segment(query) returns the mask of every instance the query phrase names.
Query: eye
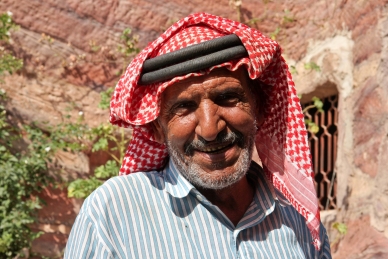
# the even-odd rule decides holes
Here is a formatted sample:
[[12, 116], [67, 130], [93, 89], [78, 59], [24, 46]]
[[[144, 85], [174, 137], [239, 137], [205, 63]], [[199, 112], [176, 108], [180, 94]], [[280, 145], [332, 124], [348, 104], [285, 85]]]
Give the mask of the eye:
[[184, 115], [189, 113], [194, 110], [195, 110], [196, 106], [196, 104], [195, 102], [187, 101], [181, 101], [183, 102], [176, 103], [170, 110], [170, 114], [180, 115]]
[[218, 95], [215, 101], [216, 101], [216, 103], [222, 106], [232, 106], [240, 102], [241, 100], [241, 96], [237, 93], [226, 93]]

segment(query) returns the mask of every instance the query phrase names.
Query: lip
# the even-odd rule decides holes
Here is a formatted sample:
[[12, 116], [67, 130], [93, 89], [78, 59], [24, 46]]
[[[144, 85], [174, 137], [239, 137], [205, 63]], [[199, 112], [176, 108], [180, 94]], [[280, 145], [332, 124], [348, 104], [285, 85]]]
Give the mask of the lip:
[[203, 149], [198, 149], [195, 151], [206, 153], [217, 153], [224, 152], [227, 147], [233, 145], [233, 143], [227, 143], [225, 144], [209, 146]]
[[[221, 149], [215, 152], [205, 152], [196, 149], [194, 153], [194, 156], [198, 155], [199, 157], [198, 158], [202, 160], [202, 163], [207, 163], [211, 164], [212, 163], [227, 162], [227, 163], [232, 161], [236, 156], [238, 159], [239, 152], [239, 148], [236, 143], [232, 143], [225, 146]], [[217, 147], [212, 147], [215, 148]]]

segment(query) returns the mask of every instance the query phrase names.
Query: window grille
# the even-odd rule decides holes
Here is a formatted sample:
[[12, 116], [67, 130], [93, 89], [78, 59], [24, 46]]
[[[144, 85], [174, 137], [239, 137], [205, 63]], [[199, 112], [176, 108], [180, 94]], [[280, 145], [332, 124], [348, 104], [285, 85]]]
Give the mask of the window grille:
[[[315, 134], [309, 132], [308, 137], [312, 158], [313, 167], [315, 174], [315, 185], [319, 202], [320, 209], [323, 210], [337, 209], [336, 202], [337, 179], [335, 169], [335, 165], [337, 154], [337, 145], [338, 133], [337, 129], [338, 119], [338, 95], [335, 95], [321, 99], [323, 103], [323, 112], [318, 112], [316, 108], [309, 109], [306, 115], [306, 117], [315, 123], [319, 127], [319, 131]], [[305, 107], [313, 103], [308, 103], [303, 105]]]

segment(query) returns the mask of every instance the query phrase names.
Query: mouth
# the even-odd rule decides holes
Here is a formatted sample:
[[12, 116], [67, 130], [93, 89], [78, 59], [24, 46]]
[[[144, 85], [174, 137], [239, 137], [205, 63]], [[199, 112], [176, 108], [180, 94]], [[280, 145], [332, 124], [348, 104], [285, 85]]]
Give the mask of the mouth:
[[184, 151], [187, 156], [193, 156], [195, 152], [199, 152], [205, 155], [205, 154], [210, 155], [214, 158], [214, 155], [219, 154], [226, 152], [231, 149], [235, 146], [242, 147], [244, 142], [244, 136], [239, 132], [231, 132], [227, 133], [225, 132], [218, 135], [214, 141], [207, 141], [201, 138], [192, 141], [188, 143], [184, 147]]
[[234, 145], [234, 143], [228, 143], [230, 144], [225, 144], [218, 146], [214, 147], [210, 147], [198, 148], [196, 149], [197, 151], [211, 154], [212, 153], [221, 153], [225, 151], [230, 148], [230, 147]]

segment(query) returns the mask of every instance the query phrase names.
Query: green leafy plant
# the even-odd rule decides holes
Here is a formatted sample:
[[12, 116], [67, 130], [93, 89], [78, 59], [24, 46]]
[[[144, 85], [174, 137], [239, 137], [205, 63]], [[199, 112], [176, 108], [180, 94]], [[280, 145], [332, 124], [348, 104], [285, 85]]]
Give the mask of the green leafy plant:
[[133, 53], [138, 53], [139, 51], [140, 50], [136, 47], [138, 42], [138, 36], [132, 36], [132, 30], [129, 28], [125, 28], [120, 37], [121, 43], [122, 44], [118, 45], [118, 52], [122, 53], [123, 54], [127, 57], [133, 55]]
[[[113, 158], [95, 169], [94, 176], [86, 179], [77, 179], [68, 186], [69, 197], [85, 198], [107, 179], [118, 174], [120, 164], [125, 152], [125, 148], [128, 140], [123, 129], [117, 130], [109, 124], [105, 124], [92, 128], [87, 126], [81, 118], [76, 122], [66, 122], [47, 128], [51, 131], [47, 134], [34, 125], [23, 125], [22, 129], [14, 128], [8, 121], [5, 106], [1, 103], [0, 108], [0, 193], [1, 200], [0, 207], [1, 234], [0, 239], [0, 258], [12, 258], [21, 254], [22, 249], [29, 249], [33, 240], [40, 236], [43, 232], [33, 232], [28, 226], [36, 221], [37, 212], [45, 203], [38, 196], [39, 192], [50, 185], [56, 184], [53, 178], [48, 175], [48, 166], [57, 150], [61, 150], [69, 152], [81, 152], [91, 148], [92, 152], [101, 151], [107, 152]], [[14, 151], [16, 142], [26, 142], [27, 147], [23, 152]], [[5, 93], [1, 91], [1, 100], [5, 100]]]
[[284, 24], [291, 23], [295, 21], [295, 19], [291, 13], [290, 10], [286, 9], [284, 10], [283, 23]]
[[4, 49], [0, 47], [0, 75], [4, 73], [5, 71], [11, 74], [15, 71], [20, 69], [21, 67], [22, 69], [23, 64], [22, 60], [18, 59], [12, 55], [6, 52]]
[[320, 72], [321, 71], [320, 66], [319, 66], [314, 62], [310, 61], [312, 62], [309, 62], [304, 64], [304, 68], [307, 70], [314, 70], [318, 72]]
[[277, 27], [274, 32], [270, 33], [270, 37], [272, 40], [276, 40], [276, 38], [280, 31], [280, 29], [281, 28]]
[[52, 52], [54, 56], [59, 58], [62, 67], [66, 69], [73, 69], [86, 63], [116, 65], [123, 68], [118, 72], [119, 75], [128, 63], [128, 57], [130, 57], [134, 54], [139, 52], [137, 46], [139, 38], [137, 35], [133, 35], [131, 28], [125, 28], [121, 34], [119, 43], [115, 46], [109, 45], [100, 45], [94, 40], [89, 40], [89, 45], [90, 51], [88, 52], [82, 53], [77, 49], [73, 47], [71, 43], [68, 43], [69, 50], [65, 53], [55, 46], [55, 39], [49, 35], [43, 33], [41, 36], [40, 43], [46, 45]]
[[290, 68], [290, 73], [293, 74], [297, 75], [298, 73], [298, 72], [295, 66], [293, 65], [291, 65]]
[[[0, 198], [0, 258], [13, 258], [16, 256], [23, 256], [22, 250], [31, 246], [31, 242], [42, 234], [41, 233], [32, 231], [28, 225], [34, 222], [37, 210], [41, 208], [43, 201], [36, 195], [49, 184], [51, 179], [46, 175], [47, 167], [46, 160], [50, 153], [43, 148], [39, 148], [39, 145], [33, 145], [29, 142], [39, 130], [35, 129], [29, 129], [21, 130], [15, 127], [9, 122], [9, 118], [5, 106], [7, 99], [5, 91], [0, 88]], [[2, 45], [0, 48], [0, 77], [6, 72], [11, 74], [22, 67], [22, 61], [16, 58]], [[11, 30], [18, 27], [11, 20], [12, 14], [8, 12], [0, 15], [0, 38], [1, 44], [8, 44]], [[13, 143], [22, 142], [27, 138], [27, 147], [23, 153], [16, 148]]]
[[346, 224], [338, 222], [334, 222], [332, 225], [332, 228], [336, 230], [338, 232], [335, 238], [331, 243], [331, 245], [332, 247], [337, 244], [340, 240], [342, 238], [347, 234], [348, 230], [348, 228]]
[[[50, 185], [55, 186], [59, 184], [48, 174], [48, 167], [52, 162], [56, 152], [60, 150], [67, 152], [107, 152], [111, 158], [106, 163], [96, 168], [93, 176], [85, 179], [79, 179], [70, 183], [68, 189], [70, 197], [85, 198], [108, 178], [118, 174], [120, 164], [125, 152], [126, 145], [129, 140], [125, 133], [124, 129], [116, 129], [111, 125], [106, 123], [97, 127], [89, 127], [83, 120], [82, 111], [75, 122], [71, 120], [71, 116], [65, 116], [65, 121], [57, 125], [46, 125], [46, 133], [35, 125], [23, 125], [16, 127], [11, 123], [12, 116], [6, 112], [6, 93], [0, 89], [0, 224], [0, 258], [7, 258], [24, 257], [23, 252], [29, 252], [33, 240], [40, 236], [43, 232], [33, 232], [29, 226], [37, 220], [37, 212], [44, 205], [44, 201], [39, 198], [39, 193]], [[23, 62], [15, 57], [6, 49], [10, 36], [9, 31], [17, 27], [12, 21], [10, 13], [0, 15], [0, 42], [4, 45], [0, 45], [0, 76], [7, 73], [11, 74], [23, 66]], [[131, 36], [131, 31], [127, 28], [122, 34], [120, 44], [115, 55], [123, 57], [121, 61], [127, 62], [127, 57], [138, 51], [136, 47], [137, 38]], [[74, 64], [85, 61], [103, 62], [107, 59], [94, 59], [82, 54], [75, 54], [68, 57], [62, 57], [65, 64], [69, 58]], [[109, 99], [114, 89], [110, 88], [106, 91], [101, 93], [101, 101], [98, 107], [105, 109], [109, 107]], [[51, 36], [42, 35], [42, 41], [53, 49], [55, 41]], [[91, 50], [100, 55], [104, 51], [103, 47], [98, 46], [95, 42], [91, 42]], [[72, 104], [70, 111], [78, 104]]]
[[114, 89], [112, 88], [108, 88], [107, 90], [100, 93], [101, 99], [99, 104], [98, 107], [102, 109], [107, 109], [109, 108], [111, 95], [113, 94]]
[[5, 108], [6, 96], [5, 92], [1, 90], [0, 101], [1, 99], [0, 112], [0, 225], [0, 258], [13, 258], [16, 256], [23, 256], [23, 251], [29, 251], [33, 240], [40, 236], [44, 232], [33, 232], [29, 226], [37, 220], [37, 212], [45, 203], [38, 196], [41, 191], [49, 186], [57, 187], [58, 183], [48, 173], [48, 166], [52, 160], [56, 151], [60, 149], [65, 150], [79, 150], [83, 148], [82, 144], [63, 138], [72, 134], [73, 138], [79, 136], [72, 126], [66, 125], [63, 131], [55, 131], [51, 133], [44, 132], [34, 125], [23, 125], [19, 128], [12, 125], [9, 121], [12, 116], [8, 115]]
[[[94, 171], [94, 175], [89, 178], [72, 181], [68, 186], [68, 197], [85, 198], [98, 187], [107, 179], [118, 174], [120, 166], [125, 154], [125, 149], [129, 139], [126, 135], [123, 128], [118, 129], [110, 124], [106, 123], [90, 129], [83, 133], [88, 135], [88, 139], [93, 139], [95, 140], [92, 145], [92, 152], [102, 151], [107, 153], [111, 158], [104, 164], [98, 167]], [[109, 98], [113, 91], [113, 89], [109, 89], [106, 91], [101, 93], [101, 101], [99, 105], [100, 108], [105, 108], [109, 107]]]
[[14, 56], [3, 46], [10, 42], [10, 31], [14, 30], [18, 28], [16, 24], [12, 20], [12, 13], [8, 12], [0, 15], [0, 44], [1, 42], [0, 51], [0, 76], [7, 72], [11, 74], [15, 71], [19, 70], [23, 65], [23, 60], [18, 59]]
[[[21, 131], [17, 128], [13, 127], [8, 121], [7, 115], [4, 104], [0, 104], [0, 109], [0, 208], [0, 258], [13, 258], [18, 255], [21, 255], [22, 248], [29, 248], [32, 241], [41, 235], [41, 232], [35, 232], [30, 229], [29, 225], [35, 221], [37, 210], [41, 208], [43, 201], [36, 195], [42, 190], [50, 184], [52, 179], [47, 176], [47, 165], [46, 161], [51, 154], [50, 150], [46, 150], [43, 143], [39, 144], [37, 142], [30, 144], [41, 132], [39, 129], [27, 128]], [[24, 141], [26, 138], [28, 142], [26, 151], [22, 152], [15, 150], [14, 143]], [[6, 97], [3, 91], [0, 97], [3, 103]]]
[[[83, 179], [77, 179], [69, 183], [68, 188], [68, 197], [85, 198], [108, 178], [118, 174], [120, 165], [124, 156], [126, 145], [129, 139], [125, 134], [124, 129], [118, 129], [107, 123], [105, 123], [97, 127], [89, 127], [82, 119], [81, 115], [76, 123], [72, 122], [68, 116], [68, 120], [61, 124], [49, 127], [50, 134], [50, 138], [55, 139], [59, 145], [63, 145], [56, 148], [71, 152], [83, 152], [87, 151], [96, 152], [104, 152], [108, 154], [110, 158], [106, 163], [95, 169], [91, 176]], [[120, 41], [116, 48], [112, 48], [112, 46], [101, 46], [95, 41], [90, 41], [89, 44], [91, 53], [81, 55], [74, 49], [69, 56], [65, 56], [57, 51], [53, 45], [55, 41], [53, 38], [47, 35], [42, 35], [41, 43], [46, 44], [57, 56], [62, 57], [62, 65], [67, 68], [75, 67], [83, 62], [91, 62], [95, 64], [108, 63], [115, 63], [122, 66], [118, 73], [120, 74], [125, 68], [128, 62], [128, 58], [139, 52], [137, 46], [138, 40], [138, 36], [132, 34], [131, 28], [125, 28], [120, 36]], [[109, 108], [109, 104], [110, 98], [113, 92], [113, 88], [108, 88], [108, 90], [101, 92], [101, 101], [97, 107], [104, 109]]]
[[0, 15], [0, 41], [8, 41], [10, 38], [10, 32], [15, 29], [17, 28], [17, 26], [12, 20], [12, 14], [11, 12], [7, 12]]
[[[57, 186], [54, 180], [48, 173], [48, 166], [55, 152], [60, 149], [73, 150], [79, 150], [83, 148], [79, 141], [74, 143], [73, 139], [82, 136], [87, 129], [80, 123], [76, 125], [63, 125], [60, 131], [54, 131], [50, 134], [44, 132], [34, 125], [23, 125], [16, 127], [12, 122], [12, 114], [7, 113], [6, 108], [7, 97], [5, 91], [0, 88], [0, 205], [0, 258], [8, 258], [23, 257], [25, 252], [29, 252], [33, 240], [39, 237], [42, 233], [31, 230], [30, 225], [37, 220], [37, 212], [44, 205], [44, 201], [39, 198], [39, 193], [50, 185]], [[12, 55], [4, 46], [0, 46], [0, 76], [4, 76], [5, 72], [11, 74], [23, 66], [23, 62]], [[2, 45], [7, 45], [10, 40], [10, 30], [18, 27], [12, 21], [10, 13], [0, 15], [0, 37]], [[62, 136], [72, 136], [66, 139]]]
[[348, 229], [346, 224], [338, 222], [334, 222], [336, 223], [333, 223], [332, 227], [338, 231], [340, 235], [345, 235], [347, 233]]
[[319, 132], [319, 126], [314, 122], [310, 119], [309, 119], [307, 115], [309, 110], [312, 109], [316, 108], [318, 111], [319, 112], [323, 112], [323, 103], [320, 99], [320, 98], [314, 96], [312, 99], [312, 104], [308, 105], [305, 107], [304, 107], [302, 111], [305, 117], [305, 123], [307, 127], [308, 131], [314, 134]]
[[[80, 142], [74, 139], [74, 145], [80, 145], [85, 148], [89, 145], [91, 145], [91, 151], [94, 152], [101, 151], [107, 153], [110, 158], [106, 163], [96, 168], [92, 176], [84, 179], [77, 179], [69, 183], [68, 188], [68, 197], [85, 198], [106, 180], [113, 176], [117, 175], [119, 171], [121, 163], [124, 157], [127, 144], [130, 139], [126, 136], [124, 128], [119, 129], [107, 123], [89, 129], [85, 124], [74, 124], [70, 123], [62, 126], [73, 127], [75, 131], [79, 132], [81, 136], [79, 136], [77, 140], [82, 139], [89, 141], [89, 144]], [[121, 42], [117, 48], [117, 52], [125, 57], [129, 57], [140, 51], [137, 47], [138, 40], [138, 36], [133, 36], [130, 28], [126, 28], [122, 33], [120, 37]], [[111, 96], [113, 92], [114, 88], [109, 88], [105, 91], [101, 92], [101, 100], [97, 107], [103, 109], [108, 109]], [[94, 51], [99, 51], [99, 47], [94, 43], [92, 42]], [[125, 63], [122, 69], [125, 69]]]

